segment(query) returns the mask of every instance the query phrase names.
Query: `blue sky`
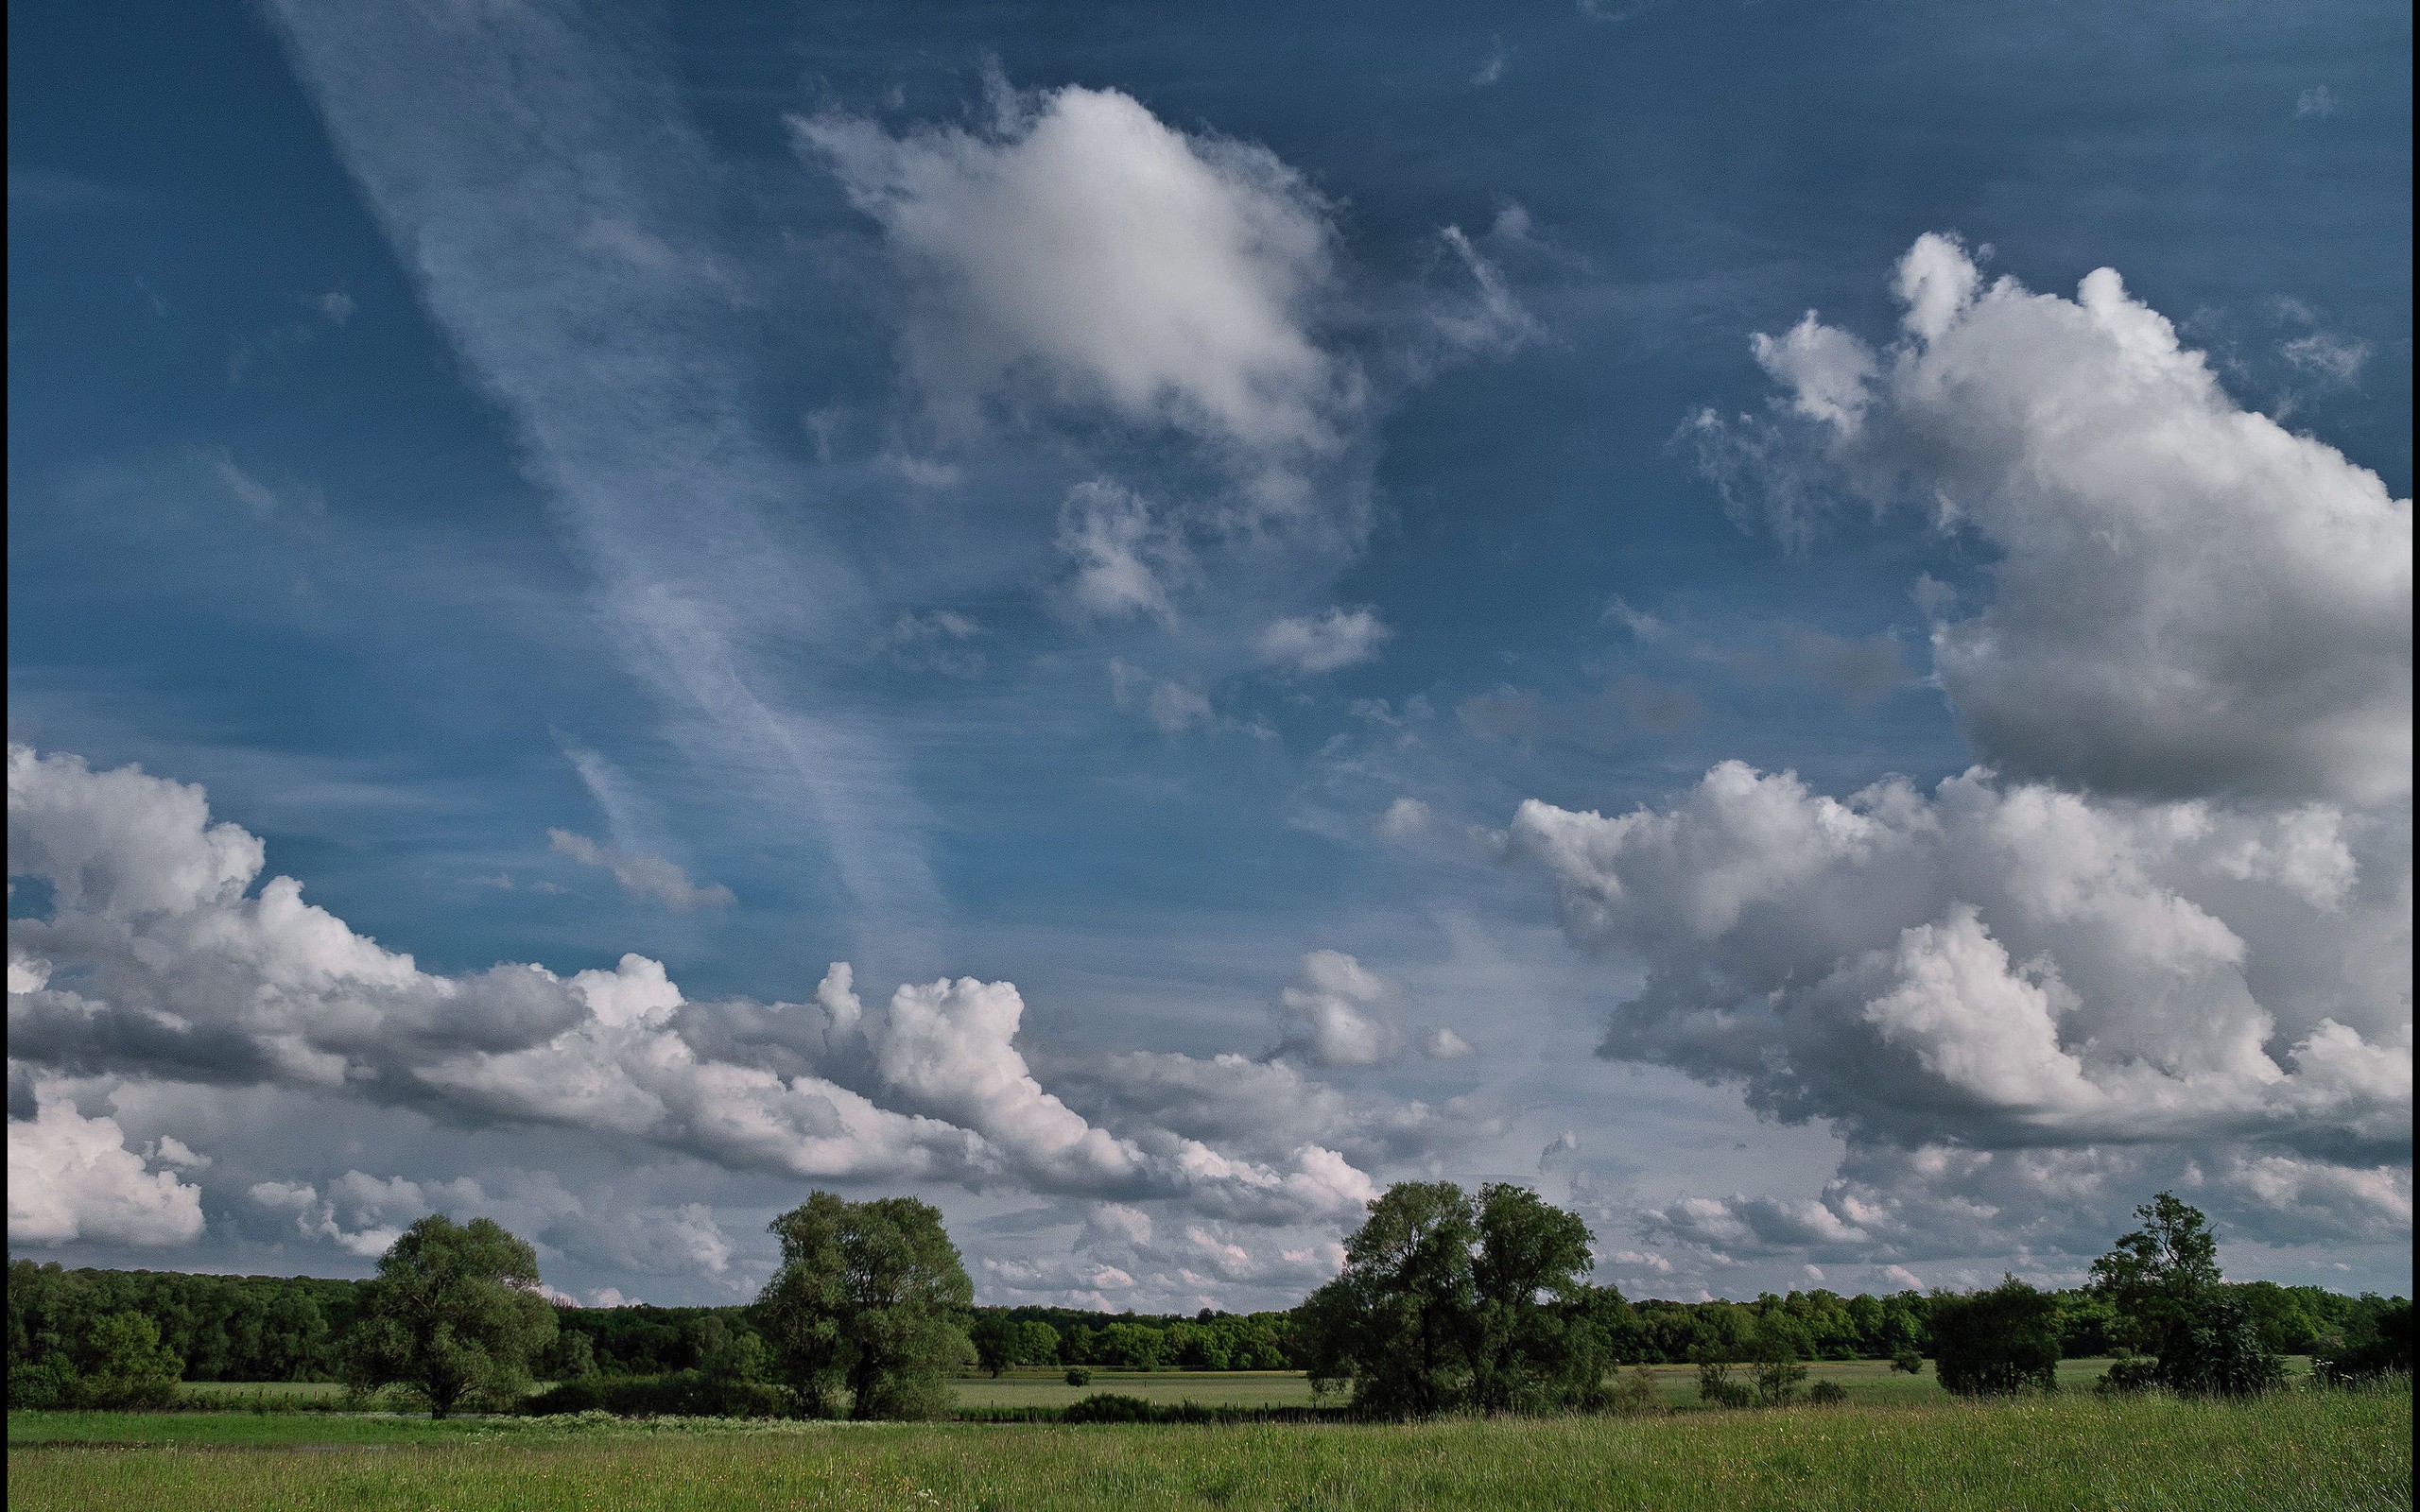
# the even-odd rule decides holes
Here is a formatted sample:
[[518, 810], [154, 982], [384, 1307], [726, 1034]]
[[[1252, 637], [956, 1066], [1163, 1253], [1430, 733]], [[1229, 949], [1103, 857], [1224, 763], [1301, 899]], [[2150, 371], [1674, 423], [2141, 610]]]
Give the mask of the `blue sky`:
[[[358, 1272], [386, 1231], [425, 1211], [493, 1211], [539, 1237], [549, 1280], [579, 1296], [720, 1298], [762, 1280], [765, 1219], [819, 1184], [940, 1201], [988, 1298], [1151, 1308], [1283, 1304], [1318, 1280], [1365, 1192], [1408, 1176], [1527, 1180], [1589, 1214], [1606, 1280], [1664, 1296], [1963, 1282], [2009, 1268], [2067, 1281], [2158, 1186], [2201, 1193], [2240, 1273], [2394, 1288], [2410, 1271], [2411, 45], [2409, 8], [1708, 7], [1648, 4], [1332, 15], [1212, 8], [161, 7], [116, 23], [18, 7], [10, 47], [11, 1247], [102, 1262]], [[172, 782], [263, 846], [238, 866]]]

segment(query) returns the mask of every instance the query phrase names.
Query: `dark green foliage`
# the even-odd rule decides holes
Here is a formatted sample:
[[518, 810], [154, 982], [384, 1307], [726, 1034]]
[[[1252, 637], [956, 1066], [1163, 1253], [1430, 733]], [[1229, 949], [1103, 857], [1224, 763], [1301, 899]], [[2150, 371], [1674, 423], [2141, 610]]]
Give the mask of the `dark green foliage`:
[[1134, 1396], [1111, 1393], [1096, 1393], [1064, 1407], [1060, 1420], [1066, 1423], [1127, 1423], [1154, 1421], [1154, 1404]]
[[2216, 1257], [2216, 1238], [2199, 1211], [2164, 1191], [2135, 1211], [2144, 1227], [2124, 1235], [2090, 1268], [2095, 1289], [2108, 1300], [2116, 1315], [2118, 1343], [2151, 1355], [2164, 1353], [2170, 1339], [2190, 1326], [2196, 1311], [2222, 1280]]
[[1785, 1312], [1775, 1309], [1763, 1312], [1757, 1319], [1748, 1346], [1747, 1358], [1752, 1366], [1755, 1398], [1760, 1405], [1778, 1406], [1789, 1404], [1809, 1374], [1806, 1366], [1799, 1362], [1811, 1346], [1806, 1329]]
[[1399, 1183], [1371, 1206], [1369, 1220], [1347, 1241], [1344, 1271], [1298, 1308], [1296, 1333], [1316, 1387], [1323, 1391], [1349, 1385], [1356, 1410], [1377, 1417], [1424, 1417], [1455, 1410], [1533, 1411], [1602, 1404], [1604, 1375], [1616, 1360], [1610, 1336], [1632, 1321], [1619, 1293], [1588, 1285], [1590, 1235], [1582, 1222], [1514, 1185], [1489, 1185], [1473, 1199], [1452, 1183]]
[[1471, 1328], [1469, 1404], [1483, 1411], [1532, 1411], [1599, 1404], [1602, 1379], [1613, 1364], [1606, 1334], [1629, 1309], [1617, 1291], [1590, 1286], [1592, 1237], [1581, 1218], [1548, 1205], [1530, 1190], [1506, 1183], [1482, 1187], [1476, 1211], [1478, 1250], [1471, 1270], [1477, 1310]]
[[2218, 1239], [2200, 1211], [2165, 1191], [2135, 1211], [2144, 1227], [2123, 1235], [2092, 1267], [2094, 1285], [2114, 1309], [2118, 1340], [2156, 1362], [2147, 1365], [2122, 1359], [2102, 1383], [2104, 1391], [2125, 1391], [2152, 1383], [2180, 1393], [2239, 1396], [2271, 1389], [2284, 1381], [2284, 1363], [2263, 1338], [2256, 1306], [2238, 1289], [2224, 1289], [2216, 1255]]
[[396, 1385], [440, 1418], [465, 1401], [501, 1411], [516, 1407], [528, 1383], [527, 1365], [552, 1343], [557, 1328], [554, 1310], [537, 1291], [540, 1280], [533, 1247], [486, 1218], [460, 1227], [440, 1213], [412, 1224], [380, 1260], [376, 1278], [363, 1289], [359, 1316], [345, 1338], [340, 1370], [348, 1385], [363, 1395]]
[[1929, 1317], [1935, 1343], [1937, 1378], [1945, 1388], [1962, 1397], [2007, 1395], [2029, 1389], [2055, 1392], [2061, 1349], [2060, 1310], [2054, 1297], [2008, 1274], [1999, 1287], [1964, 1296], [1936, 1295]]
[[768, 1382], [718, 1377], [695, 1369], [653, 1376], [621, 1377], [593, 1376], [561, 1384], [527, 1400], [520, 1410], [532, 1415], [546, 1416], [600, 1410], [631, 1418], [668, 1416], [696, 1417], [778, 1418], [793, 1415], [792, 1396], [786, 1388]]
[[1430, 1416], [1464, 1405], [1469, 1395], [1478, 1298], [1472, 1265], [1478, 1236], [1471, 1202], [1453, 1183], [1402, 1182], [1370, 1204], [1370, 1218], [1346, 1241], [1343, 1272], [1312, 1294], [1298, 1309], [1298, 1328], [1307, 1346], [1314, 1386], [1323, 1390], [1349, 1385], [1356, 1408], [1381, 1417]]
[[1826, 1380], [1815, 1383], [1808, 1390], [1806, 1400], [1810, 1405], [1828, 1406], [1843, 1404], [1849, 1400], [1846, 1388], [1838, 1382]]
[[945, 1372], [975, 1354], [959, 1320], [972, 1300], [972, 1287], [937, 1209], [912, 1198], [886, 1198], [856, 1203], [818, 1191], [769, 1227], [781, 1241], [784, 1265], [761, 1295], [756, 1310], [782, 1379], [807, 1416], [835, 1417], [845, 1390], [853, 1418], [928, 1418], [945, 1416], [953, 1405]]
[[1923, 1355], [1913, 1348], [1906, 1348], [1894, 1352], [1891, 1358], [1891, 1367], [1893, 1371], [1920, 1376], [1925, 1363]]
[[996, 1380], [1015, 1362], [1017, 1326], [998, 1313], [987, 1313], [977, 1316], [969, 1332], [970, 1339], [978, 1365]]
[[2205, 1299], [2186, 1328], [2172, 1337], [2159, 1358], [2159, 1382], [2172, 1391], [2239, 1398], [2282, 1386], [2285, 1377], [2283, 1359], [2265, 1346], [2252, 1310], [2236, 1297], [2216, 1293]]
[[1081, 1366], [1069, 1366], [1064, 1373], [1064, 1381], [1069, 1386], [1081, 1387], [1089, 1384], [1091, 1378], [1091, 1371]]
[[1756, 1404], [1757, 1395], [1754, 1386], [1732, 1378], [1733, 1361], [1707, 1359], [1699, 1364], [1699, 1394], [1701, 1400], [1714, 1405], [1729, 1408], [1745, 1408]]
[[129, 1311], [102, 1314], [91, 1319], [73, 1342], [55, 1343], [40, 1356], [9, 1369], [9, 1408], [74, 1408], [95, 1409], [158, 1408], [169, 1404], [183, 1368], [180, 1356], [162, 1343], [156, 1323], [142, 1314]]
[[312, 1278], [230, 1277], [140, 1271], [67, 1270], [19, 1259], [9, 1266], [8, 1297], [10, 1371], [81, 1340], [95, 1318], [113, 1313], [136, 1312], [154, 1322], [163, 1344], [182, 1358], [188, 1381], [273, 1381], [335, 1379], [335, 1336], [353, 1319], [357, 1282]]
[[2413, 1368], [2413, 1326], [2411, 1302], [2401, 1298], [2386, 1299], [2368, 1293], [2361, 1297], [2346, 1324], [2321, 1341], [2314, 1361], [2314, 1375], [2324, 1383], [2346, 1387], [2393, 1375], [2411, 1376]]

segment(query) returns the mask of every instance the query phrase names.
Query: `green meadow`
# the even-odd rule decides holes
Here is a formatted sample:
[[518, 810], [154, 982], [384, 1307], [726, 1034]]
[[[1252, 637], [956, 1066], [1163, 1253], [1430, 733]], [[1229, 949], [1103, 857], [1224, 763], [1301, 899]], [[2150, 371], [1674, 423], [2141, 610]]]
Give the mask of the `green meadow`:
[[2398, 1508], [2411, 1506], [2411, 1396], [2408, 1385], [2352, 1392], [2288, 1391], [2243, 1402], [2065, 1395], [1981, 1404], [1934, 1399], [1817, 1408], [1512, 1420], [1451, 1419], [1412, 1425], [1028, 1426], [500, 1419], [254, 1414], [11, 1414], [9, 1423], [10, 1508], [269, 1509], [590, 1508], [1142, 1508], [1256, 1507], [1508, 1509], [1618, 1506], [1675, 1512], [1845, 1508]]

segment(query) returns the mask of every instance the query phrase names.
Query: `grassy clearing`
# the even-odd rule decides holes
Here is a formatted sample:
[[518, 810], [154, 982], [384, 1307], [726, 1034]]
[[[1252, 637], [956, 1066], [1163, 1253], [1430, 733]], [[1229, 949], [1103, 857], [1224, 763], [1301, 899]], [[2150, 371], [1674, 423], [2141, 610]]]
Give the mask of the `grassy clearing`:
[[[388, 1436], [322, 1449], [203, 1447], [111, 1448], [37, 1441], [36, 1425], [10, 1418], [9, 1506], [174, 1509], [490, 1507], [761, 1508], [1277, 1507], [1512, 1509], [1607, 1505], [1666, 1509], [1824, 1508], [2405, 1508], [2411, 1505], [2411, 1396], [2407, 1388], [2357, 1394], [2290, 1392], [2249, 1405], [2070, 1396], [1995, 1405], [1940, 1403], [1537, 1421], [1459, 1421], [1399, 1427], [1096, 1428], [788, 1424], [746, 1428], [579, 1420], [430, 1423], [366, 1418], [342, 1421]], [[281, 1419], [211, 1416], [217, 1422], [275, 1427]]]

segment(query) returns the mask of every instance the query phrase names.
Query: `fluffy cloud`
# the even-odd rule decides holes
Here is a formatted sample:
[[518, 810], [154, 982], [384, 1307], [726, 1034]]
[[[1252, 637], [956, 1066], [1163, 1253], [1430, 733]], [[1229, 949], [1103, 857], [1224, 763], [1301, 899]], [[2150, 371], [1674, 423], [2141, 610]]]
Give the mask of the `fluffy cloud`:
[[1255, 638], [1254, 650], [1262, 662], [1305, 675], [1331, 671], [1372, 659], [1393, 633], [1368, 606], [1348, 610], [1331, 607], [1323, 615], [1286, 617], [1270, 622]]
[[917, 301], [904, 337], [908, 364], [940, 407], [971, 416], [984, 401], [1003, 398], [1105, 411], [1130, 423], [1172, 428], [1244, 463], [1273, 505], [1302, 503], [1292, 470], [1338, 448], [1340, 423], [1360, 405], [1356, 370], [1322, 348], [1314, 324], [1335, 279], [1329, 210], [1302, 179], [1262, 147], [1171, 129], [1122, 92], [1070, 87], [1020, 97], [998, 86], [989, 130], [924, 126], [897, 138], [869, 120], [832, 114], [790, 120], [801, 148], [835, 171], [854, 204], [879, 223]]
[[[863, 1005], [847, 964], [835, 965], [809, 1004], [690, 1003], [659, 963], [637, 955], [563, 979], [538, 966], [508, 965], [458, 978], [427, 973], [302, 900], [299, 884], [279, 876], [253, 889], [264, 861], [261, 842], [232, 824], [212, 824], [200, 790], [125, 769], [95, 774], [78, 758], [10, 747], [9, 865], [50, 885], [51, 915], [10, 920], [11, 1053], [33, 1065], [188, 1080], [287, 1085], [424, 1108], [452, 1121], [548, 1124], [691, 1154], [734, 1169], [835, 1179], [926, 1179], [1184, 1201], [1204, 1214], [1250, 1222], [1295, 1223], [1355, 1211], [1374, 1188], [1347, 1158], [1307, 1137], [1260, 1159], [1222, 1150], [1146, 1118], [1117, 1135], [1095, 1127], [1037, 1082], [1015, 1042], [1024, 1005], [1013, 985], [963, 979], [901, 987], [878, 1011]], [[303, 1232], [360, 1249], [420, 1212], [489, 1200], [475, 1191], [361, 1183], [326, 1189], [267, 1181], [252, 1188], [254, 1202], [291, 1209]], [[120, 1143], [115, 1125], [76, 1123], [71, 1109], [26, 1122], [26, 1153]], [[191, 1192], [119, 1149], [119, 1188]]]
[[1057, 545], [1077, 566], [1067, 590], [1070, 602], [1083, 615], [1113, 619], [1142, 612], [1167, 624], [1175, 621], [1167, 581], [1184, 573], [1187, 560], [1182, 539], [1154, 518], [1149, 505], [1132, 491], [1098, 478], [1079, 484], [1069, 491], [1061, 508]]
[[[86, 1118], [65, 1098], [40, 1095], [35, 1118], [8, 1120], [8, 1234], [11, 1245], [57, 1246], [79, 1241], [154, 1246], [182, 1245], [198, 1238], [204, 1227], [199, 1188], [181, 1182], [172, 1170], [150, 1170], [144, 1157], [127, 1148], [121, 1127], [112, 1117]], [[194, 1164], [199, 1160], [178, 1144], [184, 1160], [174, 1160], [164, 1146], [163, 1164]]]
[[2164, 317], [2129, 296], [2114, 269], [2087, 275], [2074, 300], [2031, 292], [2007, 276], [1989, 283], [1956, 240], [1928, 233], [1901, 261], [1894, 286], [1905, 310], [1902, 337], [1881, 352], [1812, 316], [1780, 337], [1756, 336], [1755, 352], [1850, 486], [1877, 502], [1918, 500], [1947, 528], [1972, 530], [1999, 553], [1990, 604], [1977, 616], [1935, 626], [1934, 664], [1979, 756], [2011, 775], [2152, 798], [2231, 796], [2271, 800], [2394, 801], [2411, 793], [2412, 506], [2332, 448], [2238, 405]]
[[625, 889], [636, 896], [653, 898], [674, 914], [683, 914], [701, 907], [730, 906], [736, 899], [729, 888], [717, 883], [698, 886], [679, 865], [660, 856], [624, 851], [563, 829], [548, 829], [550, 847], [554, 851], [582, 865], [609, 870]]
[[364, 1259], [380, 1256], [410, 1223], [434, 1212], [458, 1218], [490, 1217], [549, 1250], [563, 1251], [633, 1275], [725, 1278], [735, 1249], [707, 1206], [694, 1202], [669, 1208], [616, 1202], [608, 1211], [595, 1211], [547, 1172], [509, 1171], [485, 1182], [466, 1176], [444, 1180], [374, 1177], [349, 1169], [321, 1187], [308, 1182], [269, 1180], [253, 1183], [246, 1194], [260, 1209], [294, 1214], [294, 1230], [307, 1239], [325, 1241]]
[[[2071, 301], [1990, 280], [1953, 238], [1921, 237], [1896, 270], [1904, 331], [1883, 351], [1809, 317], [1754, 348], [1836, 479], [1879, 505], [1918, 500], [1944, 528], [1971, 530], [1999, 553], [1980, 611], [1958, 620], [1941, 584], [1920, 582], [1939, 679], [1984, 765], [1926, 791], [1894, 778], [1841, 799], [1730, 761], [1669, 801], [1613, 816], [1526, 802], [1508, 843], [1550, 872], [1565, 934], [1584, 948], [1644, 969], [1644, 985], [1614, 1013], [1599, 1053], [1738, 1087], [1760, 1114], [1832, 1125], [1848, 1150], [1821, 1196], [1683, 1195], [1646, 1206], [1644, 1234], [1705, 1266], [1780, 1257], [1870, 1262], [2089, 1253], [2147, 1191], [2188, 1188], [2245, 1235], [2276, 1240], [2409, 1233], [2411, 1173], [2411, 506], [2330, 448], [2237, 406], [2168, 323], [2100, 269]], [[1784, 535], [1805, 526], [1813, 488], [1779, 427], [1703, 420], [1721, 484], [1760, 472]], [[1873, 696], [1897, 681], [1895, 646], [1800, 638], [1791, 661]]]
[[1271, 1165], [1290, 1162], [1302, 1149], [1333, 1149], [1359, 1166], [1432, 1160], [1443, 1152], [1499, 1136], [1503, 1126], [1497, 1117], [1459, 1101], [1437, 1108], [1416, 1100], [1395, 1103], [1357, 1099], [1312, 1076], [1291, 1058], [1263, 1059], [1232, 1053], [1204, 1057], [1167, 1053], [1123, 1051], [1061, 1068], [1054, 1078], [1092, 1118], [1123, 1134], [1148, 1141], [1157, 1129], [1194, 1139]]
[[1401, 990], [1394, 984], [1363, 967], [1353, 955], [1331, 950], [1319, 950], [1302, 956], [1294, 982], [1282, 988], [1274, 1015], [1280, 1040], [1274, 1055], [1296, 1057], [1321, 1066], [1366, 1066], [1393, 1058], [1402, 1040], [1392, 1008]]
[[1794, 777], [1724, 763], [1676, 803], [1609, 818], [1530, 801], [1515, 816], [1511, 843], [1553, 873], [1565, 927], [1582, 943], [1649, 963], [1647, 988], [1616, 1014], [1603, 1052], [1741, 1083], [1759, 1110], [1786, 1117], [1821, 1116], [1906, 1143], [1937, 1138], [2014, 1144], [2255, 1135], [2313, 1146], [2408, 1146], [2411, 1088], [2408, 839], [2397, 828], [2321, 810], [2254, 816], [2198, 803], [2118, 805], [1969, 772], [1927, 795], [1894, 780], [1841, 801], [1811, 792]]

